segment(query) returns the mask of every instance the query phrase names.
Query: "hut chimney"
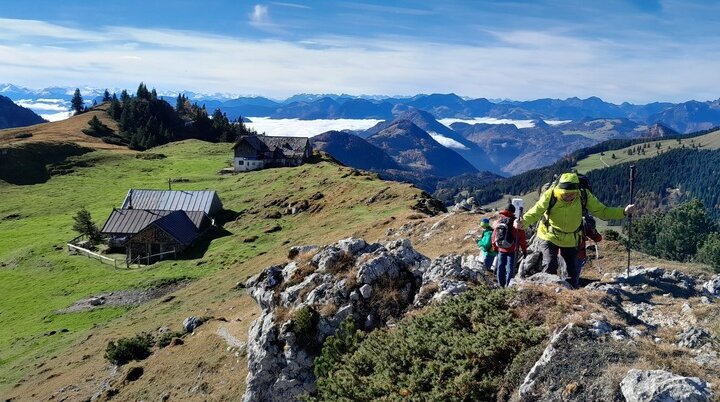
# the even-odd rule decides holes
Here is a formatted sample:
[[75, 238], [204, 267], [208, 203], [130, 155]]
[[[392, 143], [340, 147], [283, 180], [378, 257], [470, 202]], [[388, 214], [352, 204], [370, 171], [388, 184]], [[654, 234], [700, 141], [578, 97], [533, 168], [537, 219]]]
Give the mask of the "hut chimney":
[[133, 209], [132, 200], [132, 192], [133, 190], [131, 189], [128, 194], [128, 209]]

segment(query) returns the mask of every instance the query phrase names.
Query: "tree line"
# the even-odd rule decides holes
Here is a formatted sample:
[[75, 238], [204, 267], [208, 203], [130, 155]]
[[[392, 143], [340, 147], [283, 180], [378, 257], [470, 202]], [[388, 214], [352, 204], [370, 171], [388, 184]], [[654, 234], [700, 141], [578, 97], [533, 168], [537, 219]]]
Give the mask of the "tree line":
[[[240, 117], [234, 121], [229, 120], [224, 112], [217, 108], [210, 116], [204, 105], [200, 106], [196, 103], [190, 103], [189, 99], [182, 94], [178, 95], [175, 107], [159, 97], [155, 89], [149, 90], [144, 83], [140, 83], [134, 95], [129, 94], [127, 90], [123, 90], [118, 98], [116, 93], [111, 94], [106, 89], [103, 96], [103, 102], [109, 102], [107, 112], [110, 117], [119, 123], [120, 131], [117, 136], [101, 135], [105, 141], [126, 145], [133, 150], [145, 150], [174, 141], [189, 139], [197, 139], [210, 142], [235, 142], [239, 136], [257, 134], [254, 130], [247, 128]], [[85, 110], [79, 89], [77, 89], [71, 103], [76, 113], [80, 113]], [[97, 118], [88, 122], [89, 126], [88, 133], [103, 133], [104, 129], [98, 123]]]

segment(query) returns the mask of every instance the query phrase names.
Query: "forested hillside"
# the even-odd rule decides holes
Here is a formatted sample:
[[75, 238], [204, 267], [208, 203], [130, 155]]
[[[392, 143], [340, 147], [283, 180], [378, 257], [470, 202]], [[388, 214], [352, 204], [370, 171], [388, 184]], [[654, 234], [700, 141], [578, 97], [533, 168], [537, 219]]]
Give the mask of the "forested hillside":
[[119, 98], [114, 94], [108, 99], [111, 103], [107, 113], [120, 124], [121, 132], [116, 136], [105, 137], [108, 142], [116, 142], [127, 144], [130, 149], [144, 150], [173, 141], [188, 139], [197, 139], [212, 142], [234, 142], [239, 135], [254, 133], [245, 127], [240, 117], [234, 122], [229, 121], [225, 114], [217, 108], [211, 118], [205, 108], [189, 102], [187, 98], [182, 95], [178, 96], [175, 109], [166, 101], [159, 99], [155, 90], [149, 91], [145, 85], [141, 82], [135, 96], [131, 96], [124, 90]]
[[[669, 150], [653, 157], [586, 172], [591, 181], [593, 193], [602, 201], [610, 205], [620, 205], [629, 201], [629, 164], [637, 165], [637, 174], [635, 184], [636, 198], [642, 210], [649, 211], [658, 207], [666, 207], [674, 202], [696, 198], [708, 207], [710, 215], [715, 218], [720, 217], [720, 197], [718, 167], [720, 160], [720, 151], [710, 149], [689, 147]], [[543, 184], [550, 182], [554, 175], [575, 169], [579, 161], [591, 155], [620, 149], [657, 140], [641, 139], [633, 140], [610, 140], [592, 147], [581, 149], [549, 166], [529, 171], [519, 175], [493, 182], [482, 187], [471, 188], [457, 187], [453, 193], [446, 188], [442, 195], [442, 199], [448, 202], [461, 193], [474, 196], [479, 203], [490, 203], [509, 193], [518, 195], [539, 190]], [[713, 129], [677, 137], [684, 140], [700, 137], [717, 129]]]

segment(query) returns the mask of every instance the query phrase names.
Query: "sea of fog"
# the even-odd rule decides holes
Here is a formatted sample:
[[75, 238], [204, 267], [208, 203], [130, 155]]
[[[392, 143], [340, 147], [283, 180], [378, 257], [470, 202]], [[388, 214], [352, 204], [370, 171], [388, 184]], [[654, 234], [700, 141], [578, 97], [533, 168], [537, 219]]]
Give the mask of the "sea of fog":
[[[335, 130], [339, 131], [346, 130], [356, 131], [369, 129], [384, 120], [370, 119], [323, 119], [311, 120], [289, 119], [273, 119], [266, 117], [249, 117], [250, 122], [245, 125], [261, 133], [272, 136], [289, 136], [310, 137], [328, 131]], [[440, 119], [439, 122], [449, 127], [452, 123], [459, 122], [470, 124], [513, 124], [519, 128], [527, 128], [535, 126], [532, 120], [521, 120], [499, 119], [485, 117], [470, 119]], [[452, 147], [451, 143], [457, 144], [453, 147], [463, 147], [462, 145], [453, 140], [431, 133], [434, 137], [437, 135], [447, 140], [443, 145]], [[547, 124], [555, 125], [565, 123], [569, 121], [546, 121]]]

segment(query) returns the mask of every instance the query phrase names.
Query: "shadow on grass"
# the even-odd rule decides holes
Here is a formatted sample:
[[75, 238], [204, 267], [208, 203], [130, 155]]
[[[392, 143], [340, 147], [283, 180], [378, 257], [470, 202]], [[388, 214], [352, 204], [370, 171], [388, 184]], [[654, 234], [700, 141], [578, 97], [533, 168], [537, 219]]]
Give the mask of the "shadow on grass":
[[241, 214], [241, 212], [223, 209], [217, 213], [214, 219], [216, 225], [222, 227], [227, 223], [235, 221]]
[[213, 240], [214, 240], [228, 236], [232, 234], [231, 232], [219, 226], [213, 226], [204, 234], [202, 238], [186, 250], [179, 254], [177, 260], [190, 260], [203, 258]]

